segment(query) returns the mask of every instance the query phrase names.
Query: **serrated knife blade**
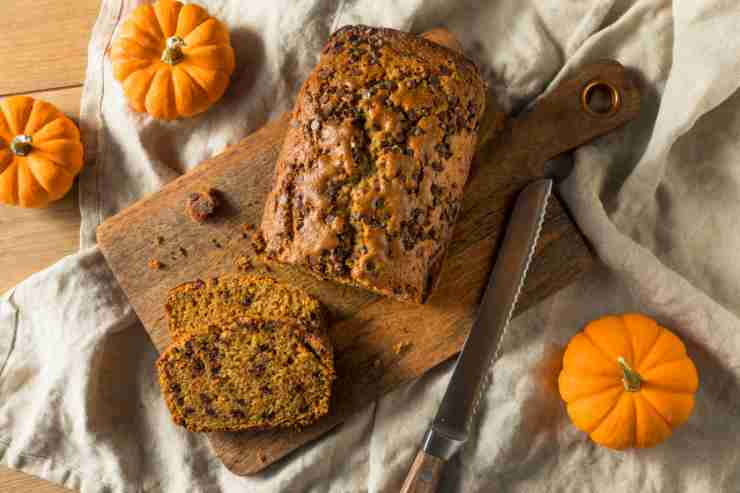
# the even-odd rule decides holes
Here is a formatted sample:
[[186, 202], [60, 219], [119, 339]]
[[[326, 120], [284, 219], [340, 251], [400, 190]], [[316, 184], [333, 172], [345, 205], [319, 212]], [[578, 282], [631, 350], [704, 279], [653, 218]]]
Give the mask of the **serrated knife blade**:
[[461, 350], [444, 396], [435, 418], [424, 437], [422, 448], [412, 466], [402, 491], [428, 491], [427, 489], [415, 490], [423, 482], [436, 483], [435, 475], [439, 473], [441, 465], [459, 450], [468, 438], [471, 422], [480, 401], [484, 379], [493, 361], [497, 358], [500, 341], [510, 321], [539, 237], [553, 183], [549, 178], [530, 183], [519, 193], [502, 243], [479, 309], [477, 318]]

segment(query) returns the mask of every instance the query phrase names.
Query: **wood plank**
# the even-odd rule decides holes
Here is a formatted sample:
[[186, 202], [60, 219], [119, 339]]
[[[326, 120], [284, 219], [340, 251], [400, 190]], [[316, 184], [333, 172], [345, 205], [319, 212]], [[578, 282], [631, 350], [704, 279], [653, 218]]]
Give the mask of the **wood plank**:
[[80, 85], [83, 81], [86, 65], [88, 40], [98, 12], [100, 0], [76, 0], [71, 2], [54, 0], [15, 0], [11, 2], [3, 2], [3, 13], [0, 17], [0, 67], [4, 67], [0, 79], [0, 95], [32, 92]]
[[46, 481], [34, 476], [28, 475], [8, 468], [4, 466], [0, 466], [0, 492], [7, 493], [13, 492], [34, 493], [68, 493], [73, 491]]
[[[33, 273], [45, 268], [65, 256], [78, 250], [80, 219], [77, 188], [75, 185], [66, 197], [44, 209], [24, 209], [0, 204], [0, 231], [4, 231], [0, 238], [0, 270], [3, 274], [0, 278], [0, 293], [4, 292]], [[51, 102], [75, 120], [78, 118], [81, 86], [67, 89], [34, 93], [29, 95]]]
[[[590, 66], [546, 96], [531, 113], [509, 122], [505, 130], [478, 150], [440, 280], [427, 305], [406, 304], [322, 280], [285, 266], [261, 266], [276, 278], [300, 286], [319, 298], [331, 310], [335, 322], [329, 332], [336, 349], [337, 380], [331, 414], [315, 424], [300, 431], [286, 430], [210, 434], [212, 445], [227, 467], [238, 475], [256, 473], [306, 442], [315, 439], [379, 397], [457, 353], [469, 329], [513, 200], [526, 182], [542, 177], [544, 160], [605, 133], [635, 117], [639, 108], [639, 93], [621, 65], [608, 62]], [[272, 171], [288, 124], [286, 114], [247, 138], [99, 226], [97, 239], [112, 269], [159, 351], [170, 343], [163, 306], [168, 290], [184, 281], [236, 272], [235, 259], [250, 252], [249, 241], [242, 236], [242, 224], [258, 224], [266, 194], [271, 186]], [[521, 311], [567, 285], [595, 262], [585, 243], [558, 200], [553, 199], [517, 310]], [[588, 82], [600, 77], [620, 90], [621, 108], [611, 116], [590, 115], [581, 106], [580, 94]], [[191, 192], [208, 188], [219, 190], [225, 202], [220, 213], [205, 225], [196, 224], [184, 214], [183, 205]], [[146, 262], [153, 257], [165, 263], [161, 270], [150, 270]], [[409, 344], [405, 351], [396, 351], [399, 343]], [[178, 253], [181, 246], [188, 254]]]
[[[3, 15], [0, 21], [0, 94], [24, 93], [29, 94], [37, 90], [46, 90], [30, 95], [52, 102], [69, 116], [77, 120], [86, 60], [86, 52], [89, 33], [96, 18], [99, 0], [76, 0], [72, 2], [60, 2], [52, 0], [15, 0], [3, 3]], [[79, 241], [79, 212], [77, 204], [77, 191], [76, 186], [63, 200], [42, 211], [32, 211], [0, 206], [0, 273], [0, 294], [36, 271], [46, 267], [64, 256], [77, 250]], [[0, 492], [61, 493], [72, 491], [41, 479], [0, 465]], [[71, 86], [65, 89], [47, 91], [61, 86]]]

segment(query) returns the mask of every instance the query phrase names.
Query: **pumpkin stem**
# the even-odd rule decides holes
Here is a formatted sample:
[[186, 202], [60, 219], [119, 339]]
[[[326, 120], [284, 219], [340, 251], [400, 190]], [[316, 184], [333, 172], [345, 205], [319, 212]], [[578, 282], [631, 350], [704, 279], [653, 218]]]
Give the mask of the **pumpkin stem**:
[[13, 153], [18, 156], [25, 156], [29, 154], [32, 149], [32, 138], [28, 135], [21, 134], [15, 136], [10, 144], [10, 148]]
[[183, 57], [182, 48], [185, 44], [184, 40], [179, 36], [171, 36], [166, 41], [166, 47], [162, 54], [161, 59], [162, 61], [171, 65], [175, 65], [181, 61]]
[[632, 392], [636, 392], [640, 390], [642, 380], [639, 374], [634, 370], [633, 370], [621, 355], [617, 360], [622, 368], [623, 372], [623, 380], [624, 386], [626, 391]]

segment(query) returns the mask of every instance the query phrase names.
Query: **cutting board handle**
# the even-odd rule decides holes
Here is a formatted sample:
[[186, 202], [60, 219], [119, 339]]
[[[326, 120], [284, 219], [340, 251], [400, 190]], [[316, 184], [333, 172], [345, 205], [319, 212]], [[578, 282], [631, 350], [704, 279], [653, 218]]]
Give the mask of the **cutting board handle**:
[[532, 110], [515, 118], [509, 127], [508, 135], [513, 138], [507, 144], [513, 149], [527, 149], [532, 157], [529, 162], [533, 176], [545, 176], [544, 163], [563, 152], [569, 151], [630, 121], [638, 115], [640, 106], [640, 93], [637, 85], [625, 67], [612, 59], [589, 65], [579, 70], [576, 76], [561, 83], [537, 102]]

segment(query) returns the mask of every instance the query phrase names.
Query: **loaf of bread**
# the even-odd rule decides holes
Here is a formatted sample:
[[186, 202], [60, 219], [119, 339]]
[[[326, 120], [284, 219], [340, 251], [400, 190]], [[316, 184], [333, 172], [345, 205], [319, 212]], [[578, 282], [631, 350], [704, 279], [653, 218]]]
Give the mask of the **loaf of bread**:
[[204, 280], [198, 280], [184, 283], [174, 288], [169, 292], [165, 306], [169, 321], [170, 336], [175, 339], [219, 321], [237, 317], [269, 320], [292, 319], [317, 333], [323, 333], [326, 327], [327, 317], [324, 309], [319, 301], [299, 288], [280, 283], [270, 277], [262, 275], [230, 275]]
[[424, 302], [436, 283], [460, 205], [475, 147], [479, 123], [485, 104], [485, 86], [474, 64], [458, 53], [420, 37], [395, 30], [352, 25], [336, 32], [329, 40], [318, 63], [299, 92], [263, 215], [262, 228], [267, 258], [304, 267], [323, 278], [351, 284], [408, 301]]
[[312, 423], [329, 411], [332, 382], [335, 377], [333, 366], [329, 367], [304, 341], [311, 337], [303, 326], [287, 321], [269, 321], [249, 319], [238, 319], [231, 322], [207, 326], [178, 339], [162, 353], [157, 363], [160, 385], [167, 405], [175, 423], [193, 432], [234, 431], [256, 428], [305, 426]]

